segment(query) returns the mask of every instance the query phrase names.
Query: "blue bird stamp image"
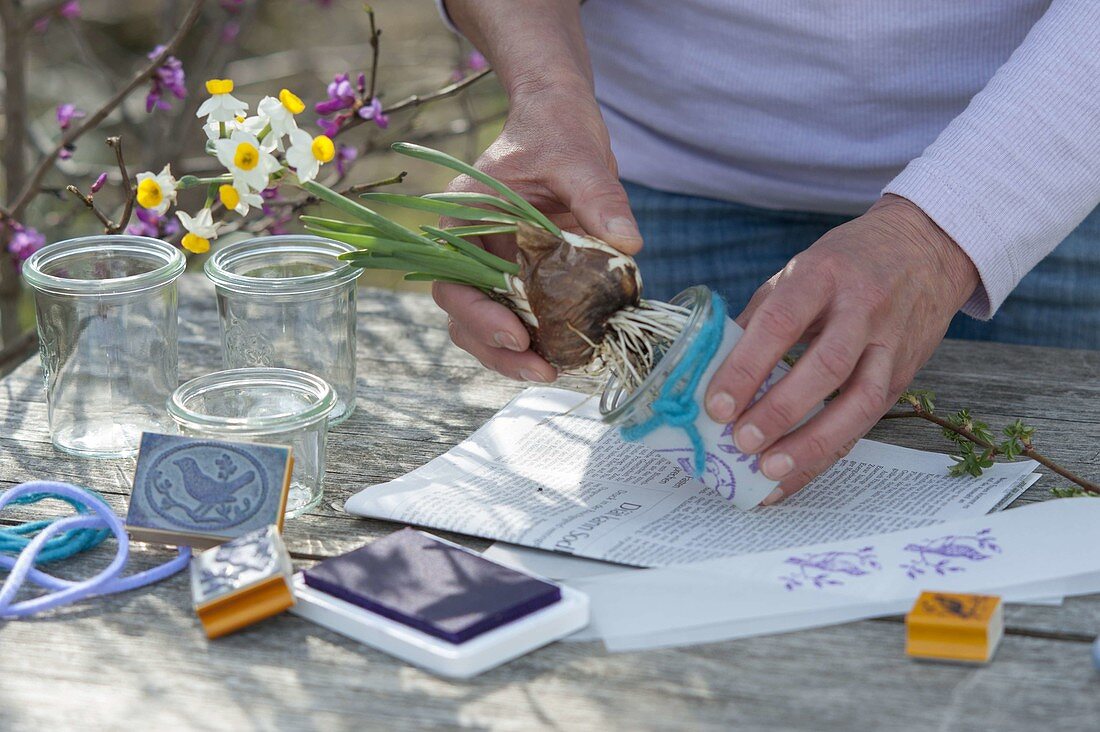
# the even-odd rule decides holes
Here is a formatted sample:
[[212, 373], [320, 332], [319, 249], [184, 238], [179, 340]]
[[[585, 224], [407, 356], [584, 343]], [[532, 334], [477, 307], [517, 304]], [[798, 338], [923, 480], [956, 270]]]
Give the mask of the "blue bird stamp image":
[[203, 547], [217, 544], [269, 524], [281, 524], [292, 461], [289, 447], [223, 441], [146, 433], [142, 439], [126, 527], [136, 540]]

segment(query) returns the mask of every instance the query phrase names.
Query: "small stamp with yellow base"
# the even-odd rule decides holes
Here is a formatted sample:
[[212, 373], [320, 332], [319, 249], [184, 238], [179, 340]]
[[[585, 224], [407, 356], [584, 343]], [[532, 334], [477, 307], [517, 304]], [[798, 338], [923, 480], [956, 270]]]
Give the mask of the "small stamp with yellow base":
[[949, 593], [925, 591], [919, 596], [910, 612], [906, 616], [907, 654], [913, 658], [970, 663], [986, 663], [991, 659], [1004, 633], [1003, 605], [999, 596]]
[[217, 638], [282, 612], [294, 605], [295, 599], [291, 587], [292, 566], [289, 555], [276, 526], [272, 525], [251, 532], [195, 556], [191, 565], [191, 583], [194, 607], [208, 637]]

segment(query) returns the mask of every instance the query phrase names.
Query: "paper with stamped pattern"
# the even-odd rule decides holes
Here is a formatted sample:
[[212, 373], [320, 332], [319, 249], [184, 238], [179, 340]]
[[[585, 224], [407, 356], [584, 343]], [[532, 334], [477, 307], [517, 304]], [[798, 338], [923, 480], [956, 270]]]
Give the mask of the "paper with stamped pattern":
[[556, 552], [641, 567], [665, 566], [898, 530], [986, 513], [1021, 493], [1032, 480], [1033, 461], [997, 465], [980, 478], [952, 478], [946, 472], [952, 462], [947, 456], [862, 440], [850, 454], [797, 495], [779, 505], [742, 511], [644, 444], [624, 442], [613, 427], [601, 421], [595, 398], [566, 390], [543, 387], [525, 390], [472, 436], [431, 462], [393, 481], [365, 489], [346, 501], [349, 513], [468, 534]]
[[1054, 500], [990, 515], [886, 534], [679, 566], [582, 578], [567, 582], [590, 596], [594, 631], [611, 650], [623, 651], [790, 631], [903, 612], [923, 590], [995, 594], [1010, 602], [1048, 596], [1086, 594], [1100, 591], [1100, 554], [1096, 550], [1097, 528], [1100, 524], [1100, 500], [1083, 498]]

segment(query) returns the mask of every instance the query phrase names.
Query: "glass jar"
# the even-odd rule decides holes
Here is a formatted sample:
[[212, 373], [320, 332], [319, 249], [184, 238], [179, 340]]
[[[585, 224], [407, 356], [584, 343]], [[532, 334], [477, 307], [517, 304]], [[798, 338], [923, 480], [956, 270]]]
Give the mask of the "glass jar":
[[207, 374], [181, 385], [172, 395], [167, 410], [183, 435], [232, 441], [287, 445], [292, 448], [293, 468], [286, 512], [287, 517], [294, 517], [318, 505], [322, 499], [326, 452], [327, 421], [338, 401], [332, 385], [316, 375], [290, 369], [274, 368], [239, 368]]
[[341, 254], [356, 250], [350, 245], [319, 237], [301, 235], [260, 237], [231, 244], [217, 251], [206, 261], [205, 272], [215, 285], [222, 332], [223, 357], [226, 368], [257, 367], [285, 367], [313, 373], [327, 380], [335, 389], [338, 401], [329, 423], [334, 425], [348, 418], [355, 408], [356, 346], [356, 280], [361, 271], [336, 258]]
[[[779, 484], [761, 474], [758, 456], [742, 454], [733, 444], [732, 425], [711, 421], [703, 406], [706, 391], [711, 378], [742, 335], [743, 331], [727, 314], [723, 321], [721, 342], [711, 357], [694, 390], [694, 403], [698, 412], [693, 423], [701, 439], [705, 454], [705, 466], [701, 476], [696, 468], [694, 444], [687, 429], [664, 423], [644, 434], [641, 441], [666, 457], [695, 478], [741, 509], [751, 508], [759, 504]], [[724, 304], [705, 286], [695, 286], [680, 293], [670, 302], [692, 310], [687, 324], [650, 373], [633, 393], [626, 393], [613, 378], [602, 393], [600, 408], [605, 420], [623, 429], [636, 428], [647, 423], [654, 416], [653, 403], [661, 398], [672, 372], [686, 358], [700, 357], [693, 346], [714, 315], [717, 302], [724, 310]], [[780, 361], [756, 394], [756, 400], [789, 371], [787, 364]]]
[[23, 265], [23, 276], [34, 292], [41, 360], [44, 372], [51, 440], [58, 449], [73, 454], [92, 457], [122, 457], [136, 454], [143, 431], [163, 432], [169, 424], [164, 403], [178, 383], [177, 348], [177, 278], [186, 270], [182, 251], [164, 242], [150, 238], [124, 235], [100, 235], [53, 243], [33, 254]]

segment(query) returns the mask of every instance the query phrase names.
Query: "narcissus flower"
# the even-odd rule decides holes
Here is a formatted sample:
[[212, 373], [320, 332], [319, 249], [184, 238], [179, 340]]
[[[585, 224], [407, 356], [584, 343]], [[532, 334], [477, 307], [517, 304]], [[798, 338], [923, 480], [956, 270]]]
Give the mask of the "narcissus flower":
[[263, 197], [258, 193], [247, 190], [241, 190], [229, 184], [223, 184], [218, 188], [219, 200], [228, 210], [232, 210], [242, 216], [247, 215], [251, 207], [263, 207]]
[[291, 146], [286, 153], [287, 164], [294, 168], [300, 181], [305, 182], [312, 181], [318, 174], [320, 165], [332, 161], [336, 154], [335, 146], [332, 140], [323, 134], [313, 138], [307, 131], [297, 129], [289, 137]]
[[237, 130], [227, 139], [216, 140], [214, 144], [217, 157], [232, 175], [234, 187], [251, 191], [258, 191], [268, 187], [270, 175], [281, 167], [276, 158], [268, 151], [263, 149], [257, 136], [243, 130]]
[[219, 222], [213, 222], [212, 211], [209, 207], [201, 209], [194, 217], [182, 211], [177, 211], [176, 214], [180, 222], [188, 232], [181, 241], [182, 246], [191, 253], [200, 254], [210, 250], [210, 239], [216, 239], [218, 235], [218, 229], [223, 225]]
[[203, 102], [197, 111], [196, 116], [201, 118], [205, 117], [216, 122], [229, 122], [233, 120], [240, 114], [247, 113], [248, 105], [244, 102], [233, 97], [231, 93], [234, 88], [233, 80], [221, 79], [211, 79], [206, 82], [206, 88], [211, 97]]
[[298, 129], [294, 116], [305, 110], [305, 105], [300, 98], [287, 89], [282, 89], [278, 98], [267, 96], [260, 101], [257, 108], [259, 115], [266, 118], [273, 134], [280, 138], [289, 134]]
[[155, 211], [159, 215], [163, 215], [176, 199], [177, 182], [171, 173], [170, 165], [165, 165], [158, 175], [148, 172], [139, 173], [137, 177], [137, 185], [136, 200], [141, 207]]

